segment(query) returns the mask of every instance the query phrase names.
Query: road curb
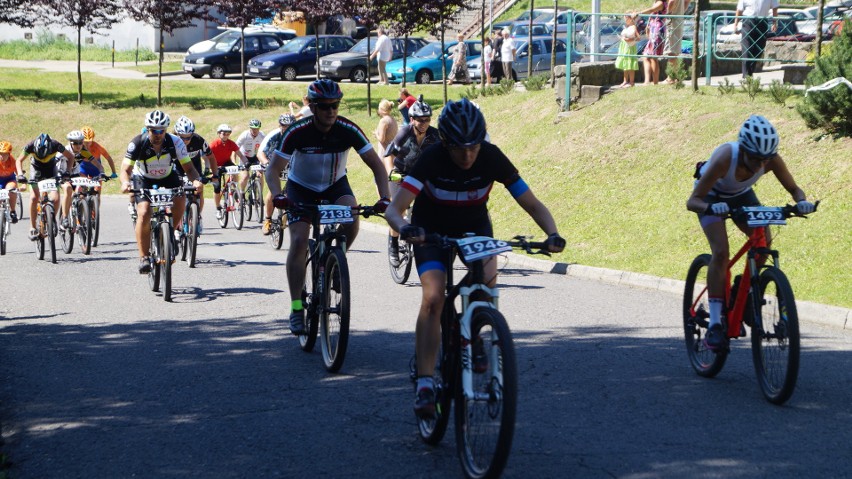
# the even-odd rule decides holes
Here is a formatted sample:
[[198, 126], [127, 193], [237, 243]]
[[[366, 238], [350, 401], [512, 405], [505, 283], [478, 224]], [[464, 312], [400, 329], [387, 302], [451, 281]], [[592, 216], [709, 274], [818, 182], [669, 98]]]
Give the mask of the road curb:
[[[182, 71], [170, 71], [166, 72], [162, 72], [161, 76], [172, 76], [183, 75], [187, 73], [183, 71]], [[155, 72], [153, 73], [149, 73], [145, 74], [145, 77], [156, 77], [159, 75]]]
[[[588, 279], [608, 284], [634, 287], [654, 290], [681, 295], [685, 287], [685, 281], [668, 278], [658, 277], [646, 274], [575, 264], [564, 263], [534, 258], [514, 253], [508, 253], [509, 263], [532, 270], [584, 279]], [[817, 323], [842, 329], [852, 329], [852, 309], [845, 308], [806, 301], [797, 300], [796, 304], [800, 321]], [[381, 233], [386, 231], [386, 227], [362, 221], [362, 227], [366, 226], [369, 230]]]

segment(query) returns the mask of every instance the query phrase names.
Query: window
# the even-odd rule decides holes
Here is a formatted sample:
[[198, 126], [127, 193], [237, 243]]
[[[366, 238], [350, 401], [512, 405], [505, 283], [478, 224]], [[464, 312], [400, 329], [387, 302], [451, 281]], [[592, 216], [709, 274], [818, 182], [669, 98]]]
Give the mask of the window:
[[265, 37], [267, 36], [261, 38], [262, 45], [264, 50], [275, 50], [281, 46], [280, 42], [274, 37]]
[[256, 37], [248, 37], [244, 40], [246, 40], [246, 50], [249, 51], [255, 51], [259, 49], [260, 43], [258, 38]]
[[535, 40], [532, 44], [532, 54], [535, 55], [539, 55], [543, 53], [542, 50], [542, 46], [540, 42], [536, 41]]
[[[567, 52], [567, 48], [566, 44], [562, 41], [561, 40], [557, 40], [556, 45], [556, 53], [563, 53]], [[550, 46], [548, 43], [548, 48], [550, 48]], [[548, 40], [549, 44], [550, 40]]]

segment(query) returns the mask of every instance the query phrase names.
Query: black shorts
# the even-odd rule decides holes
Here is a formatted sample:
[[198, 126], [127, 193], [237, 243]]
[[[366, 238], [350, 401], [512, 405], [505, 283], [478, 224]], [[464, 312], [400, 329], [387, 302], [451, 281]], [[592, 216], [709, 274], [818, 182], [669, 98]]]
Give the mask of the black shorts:
[[[150, 189], [156, 186], [166, 188], [177, 188], [182, 187], [183, 183], [177, 172], [173, 170], [167, 177], [160, 179], [155, 179], [139, 176], [134, 176], [130, 178], [134, 189]], [[135, 199], [137, 203], [142, 202], [149, 202], [149, 199], [144, 195], [135, 194]]]
[[[713, 191], [702, 199], [709, 204], [723, 202], [727, 204], [731, 210], [747, 206], [759, 206], [760, 202], [753, 189], [749, 188], [748, 190], [738, 195], [731, 197], [724, 197]], [[706, 215], [702, 212], [697, 214], [702, 227], [724, 220], [723, 217], [712, 215]]]
[[60, 162], [55, 159], [47, 162], [41, 162], [33, 160], [31, 161], [29, 173], [29, 182], [36, 183], [39, 181], [47, 179], [52, 179], [59, 175], [60, 171]]
[[[346, 175], [322, 192], [316, 192], [296, 183], [292, 181], [287, 181], [285, 188], [286, 196], [290, 202], [310, 204], [319, 204], [323, 202], [327, 202], [333, 204], [337, 203], [339, 199], [345, 196], [354, 196], [348, 181], [348, 177]], [[288, 211], [288, 225], [300, 221], [309, 222], [311, 218], [293, 215]]]
[[[421, 275], [427, 271], [436, 269], [445, 272], [451, 267], [451, 263], [455, 258], [450, 258], [447, 250], [437, 245], [429, 244], [413, 245], [413, 251], [418, 274]], [[453, 238], [457, 238], [464, 237], [466, 233], [472, 233], [477, 236], [484, 236], [493, 237], [493, 229], [490, 221], [477, 221], [479, 222], [469, 224], [464, 231], [453, 231], [449, 230], [439, 231], [431, 230], [427, 229], [426, 233], [436, 233]], [[412, 224], [417, 225], [416, 219], [413, 219]]]
[[253, 165], [261, 164], [260, 163], [260, 161], [257, 156], [252, 156], [250, 157], [246, 157], [247, 161], [247, 167]]

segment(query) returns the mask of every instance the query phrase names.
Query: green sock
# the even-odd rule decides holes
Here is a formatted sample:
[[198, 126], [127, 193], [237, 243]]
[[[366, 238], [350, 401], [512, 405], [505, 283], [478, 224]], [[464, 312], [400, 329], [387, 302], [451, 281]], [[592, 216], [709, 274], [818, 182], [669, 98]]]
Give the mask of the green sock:
[[291, 301], [291, 311], [301, 311], [303, 308], [302, 299], [297, 299], [299, 300], [295, 300]]

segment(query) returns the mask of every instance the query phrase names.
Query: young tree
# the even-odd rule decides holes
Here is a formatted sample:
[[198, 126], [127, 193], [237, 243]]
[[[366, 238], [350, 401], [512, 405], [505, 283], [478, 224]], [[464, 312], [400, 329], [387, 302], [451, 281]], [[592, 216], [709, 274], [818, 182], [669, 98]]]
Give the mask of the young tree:
[[242, 104], [243, 108], [247, 108], [245, 67], [246, 63], [245, 52], [245, 31], [246, 27], [250, 26], [255, 18], [262, 17], [267, 17], [273, 15], [277, 8], [277, 2], [274, 0], [242, 0], [238, 1], [228, 0], [213, 0], [213, 3], [218, 11], [224, 16], [228, 25], [239, 27], [241, 32], [241, 48], [240, 52], [241, 60], [242, 96]]
[[77, 34], [77, 62], [78, 104], [83, 104], [83, 97], [81, 67], [82, 29], [94, 34], [97, 29], [109, 28], [122, 17], [122, 10], [117, 0], [46, 0], [40, 5], [49, 18], [63, 19], [65, 23], [75, 27]]
[[167, 32], [170, 36], [176, 29], [195, 26], [194, 21], [201, 20], [213, 20], [210, 14], [211, 6], [210, 0], [122, 0], [124, 8], [128, 15], [135, 20], [150, 24], [159, 30], [159, 59], [157, 97], [157, 105], [162, 106], [162, 71], [164, 40], [164, 36]]

